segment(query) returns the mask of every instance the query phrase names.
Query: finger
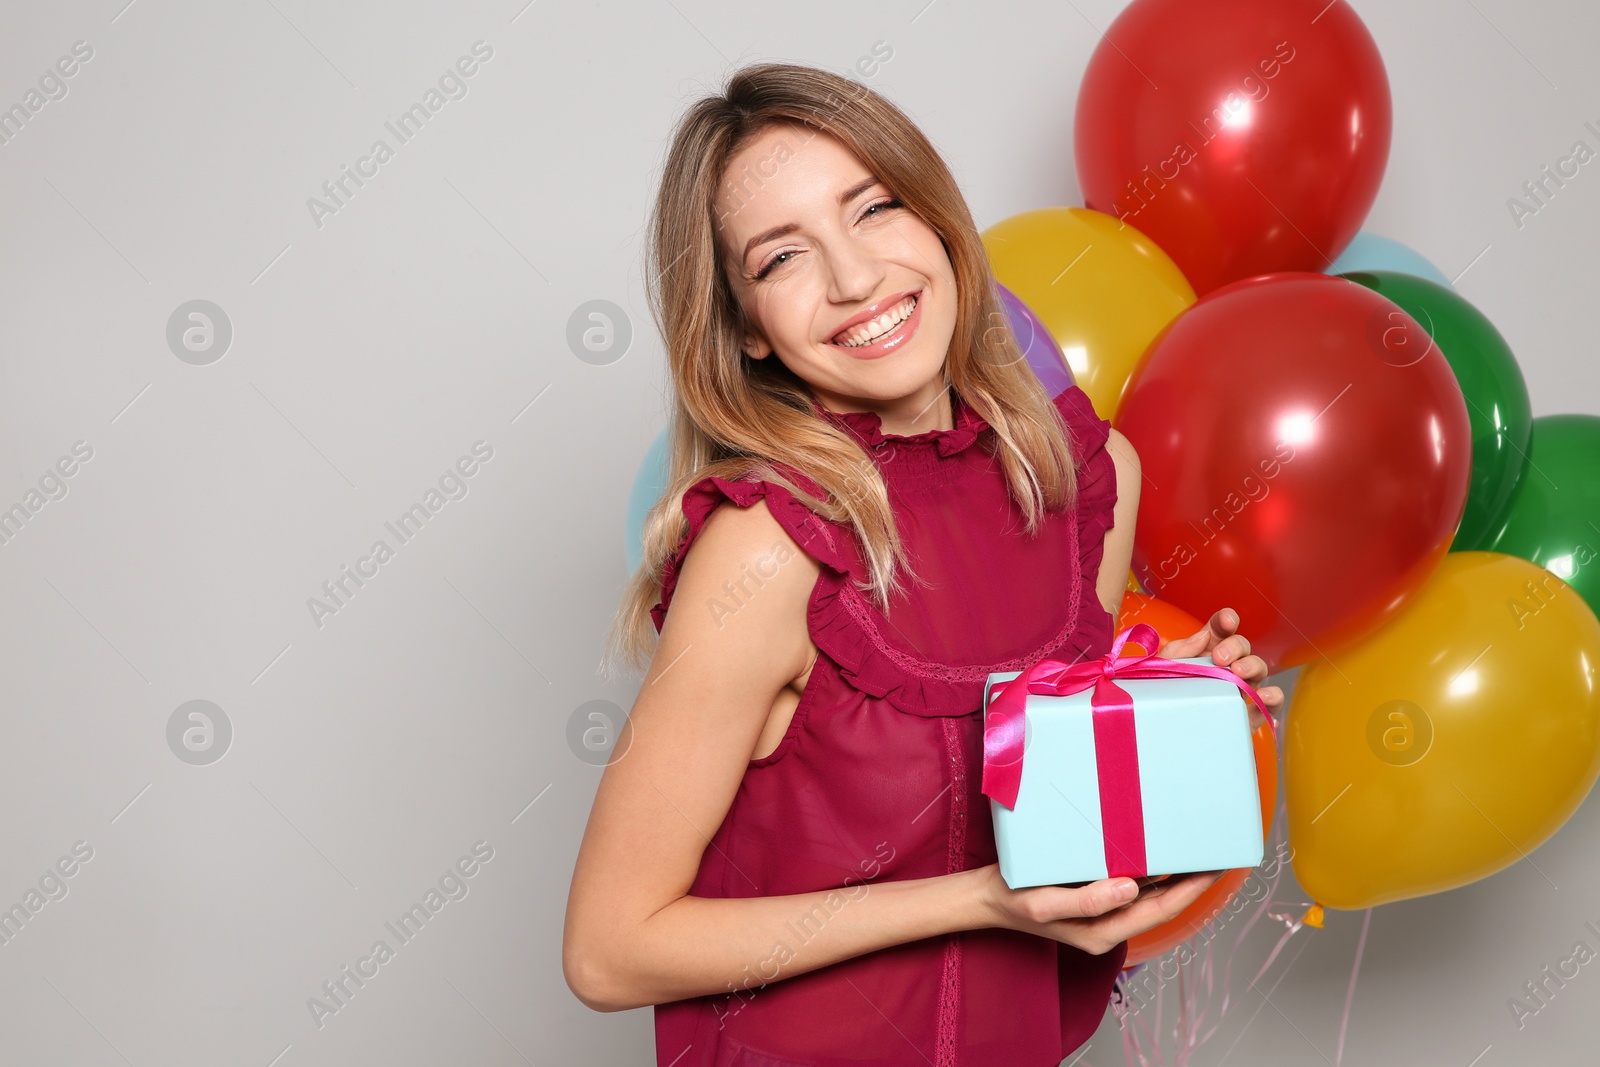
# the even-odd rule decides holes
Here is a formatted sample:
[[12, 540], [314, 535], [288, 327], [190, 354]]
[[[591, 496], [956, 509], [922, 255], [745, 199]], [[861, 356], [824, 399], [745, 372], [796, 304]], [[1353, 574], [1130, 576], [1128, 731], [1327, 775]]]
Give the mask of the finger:
[[[1125, 877], [1119, 877], [1092, 882], [1080, 888], [1067, 890], [1070, 895], [1065, 899], [1061, 913], [1062, 918], [1094, 918], [1121, 907], [1134, 899], [1139, 888], [1135, 880]], [[1134, 889], [1133, 893], [1125, 892], [1128, 887]]]
[[1211, 871], [1207, 872], [1192, 872], [1179, 876], [1171, 876], [1165, 881], [1141, 894], [1135, 901], [1160, 898], [1178, 892], [1185, 892], [1197, 885], [1201, 892], [1221, 877], [1227, 871]]
[[1151, 887], [1153, 893], [1157, 888], [1163, 892], [1169, 892], [1197, 880], [1207, 885], [1215, 881], [1227, 872], [1223, 870], [1215, 871], [1189, 872], [1179, 875], [1164, 876], [1163, 880], [1155, 886]]
[[1162, 922], [1188, 907], [1217, 880], [1226, 872], [1199, 872], [1168, 880], [1157, 886], [1152, 886], [1137, 897], [1124, 910], [1130, 910], [1133, 905], [1149, 902], [1163, 910]]
[[1233, 634], [1238, 628], [1240, 620], [1237, 612], [1230, 608], [1223, 608], [1216, 612], [1208, 622], [1208, 630], [1213, 633], [1219, 641]]
[[1137, 906], [1160, 900], [1173, 892], [1182, 890], [1191, 883], [1198, 879], [1203, 887], [1212, 883], [1224, 872], [1202, 872], [1182, 875], [1166, 876], [1164, 880], [1142, 887], [1134, 899], [1116, 910], [1125, 911]]
[[1214, 651], [1214, 661], [1219, 664], [1226, 664], [1240, 660], [1249, 656], [1251, 647], [1248, 638], [1241, 634], [1234, 634], [1219, 643]]
[[1124, 940], [1169, 921], [1195, 901], [1223, 872], [1208, 872], [1173, 879], [1159, 886], [1148, 889], [1130, 905], [1115, 910], [1093, 921], [1107, 937], [1117, 941]]
[[1243, 679], [1248, 682], [1255, 683], [1265, 680], [1269, 673], [1268, 667], [1265, 661], [1259, 656], [1250, 655], [1233, 662], [1231, 668]]
[[1211, 645], [1213, 634], [1212, 629], [1208, 626], [1187, 637], [1175, 640], [1163, 646], [1159, 654], [1166, 658], [1187, 658], [1203, 655]]

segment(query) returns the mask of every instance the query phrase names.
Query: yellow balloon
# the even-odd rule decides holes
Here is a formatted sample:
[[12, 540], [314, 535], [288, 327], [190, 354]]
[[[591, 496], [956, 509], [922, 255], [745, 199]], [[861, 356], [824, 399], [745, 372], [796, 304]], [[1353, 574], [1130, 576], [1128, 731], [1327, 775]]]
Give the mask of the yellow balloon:
[[1581, 597], [1556, 575], [1528, 561], [1496, 552], [1466, 551], [1448, 554], [1414, 596], [1384, 627], [1334, 657], [1308, 666], [1295, 686], [1286, 723], [1284, 774], [1292, 865], [1303, 887], [1322, 905], [1352, 910], [1438, 892], [1476, 881], [1517, 862], [1551, 836], [1583, 802], [1600, 770], [1600, 623]]
[[992, 226], [981, 235], [996, 278], [1029, 307], [1047, 327], [1064, 354], [1074, 378], [1102, 418], [1112, 418], [1133, 369], [1157, 333], [1197, 299], [1190, 283], [1163, 250], [1133, 227], [1101, 212], [1075, 207], [1048, 207], [1015, 215]]

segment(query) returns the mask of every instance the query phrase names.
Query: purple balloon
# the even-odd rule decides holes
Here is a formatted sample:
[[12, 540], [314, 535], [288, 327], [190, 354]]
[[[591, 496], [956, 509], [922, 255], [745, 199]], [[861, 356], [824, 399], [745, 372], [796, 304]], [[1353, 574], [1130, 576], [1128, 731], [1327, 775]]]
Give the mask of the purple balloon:
[[1074, 385], [1075, 381], [1060, 349], [1043, 323], [1024, 303], [1002, 284], [996, 282], [996, 288], [1007, 313], [1013, 333], [1030, 365], [1048, 394], [1053, 398]]

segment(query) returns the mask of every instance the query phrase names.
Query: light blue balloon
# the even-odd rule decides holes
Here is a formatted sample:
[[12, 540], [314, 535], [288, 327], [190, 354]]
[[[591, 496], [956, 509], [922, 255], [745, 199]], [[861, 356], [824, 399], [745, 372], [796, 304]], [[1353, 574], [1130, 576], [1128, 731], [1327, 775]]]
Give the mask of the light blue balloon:
[[667, 428], [663, 428], [641, 461], [630, 491], [626, 517], [626, 546], [630, 573], [637, 570], [643, 559], [643, 525], [647, 512], [664, 491], [666, 482]]
[[1398, 241], [1362, 230], [1355, 237], [1346, 249], [1324, 272], [1330, 275], [1369, 270], [1389, 270], [1424, 278], [1448, 288], [1453, 288], [1448, 278], [1426, 258]]

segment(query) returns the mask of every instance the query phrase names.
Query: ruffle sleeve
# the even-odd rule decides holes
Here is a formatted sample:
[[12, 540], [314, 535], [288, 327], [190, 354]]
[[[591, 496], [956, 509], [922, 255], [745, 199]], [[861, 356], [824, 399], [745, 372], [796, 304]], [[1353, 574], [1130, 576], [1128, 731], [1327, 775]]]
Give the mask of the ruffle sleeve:
[[[688, 533], [664, 568], [662, 598], [650, 611], [658, 634], [662, 628], [687, 554], [712, 512], [727, 500], [742, 508], [753, 506], [759, 500], [765, 500], [769, 511], [794, 541], [809, 555], [824, 566], [824, 579], [830, 574], [844, 578], [856, 569], [857, 563], [840, 536], [842, 531], [813, 512], [782, 485], [759, 479], [730, 480], [712, 475], [694, 484], [684, 494], [681, 507], [689, 523]], [[817, 487], [797, 477], [797, 483], [818, 496]]]
[[1105, 534], [1114, 526], [1114, 509], [1117, 499], [1115, 462], [1107, 445], [1112, 423], [1097, 414], [1087, 394], [1075, 384], [1054, 398], [1056, 405], [1072, 433], [1073, 450], [1077, 465], [1079, 549], [1082, 572], [1088, 589], [1094, 588], [1103, 559]]

